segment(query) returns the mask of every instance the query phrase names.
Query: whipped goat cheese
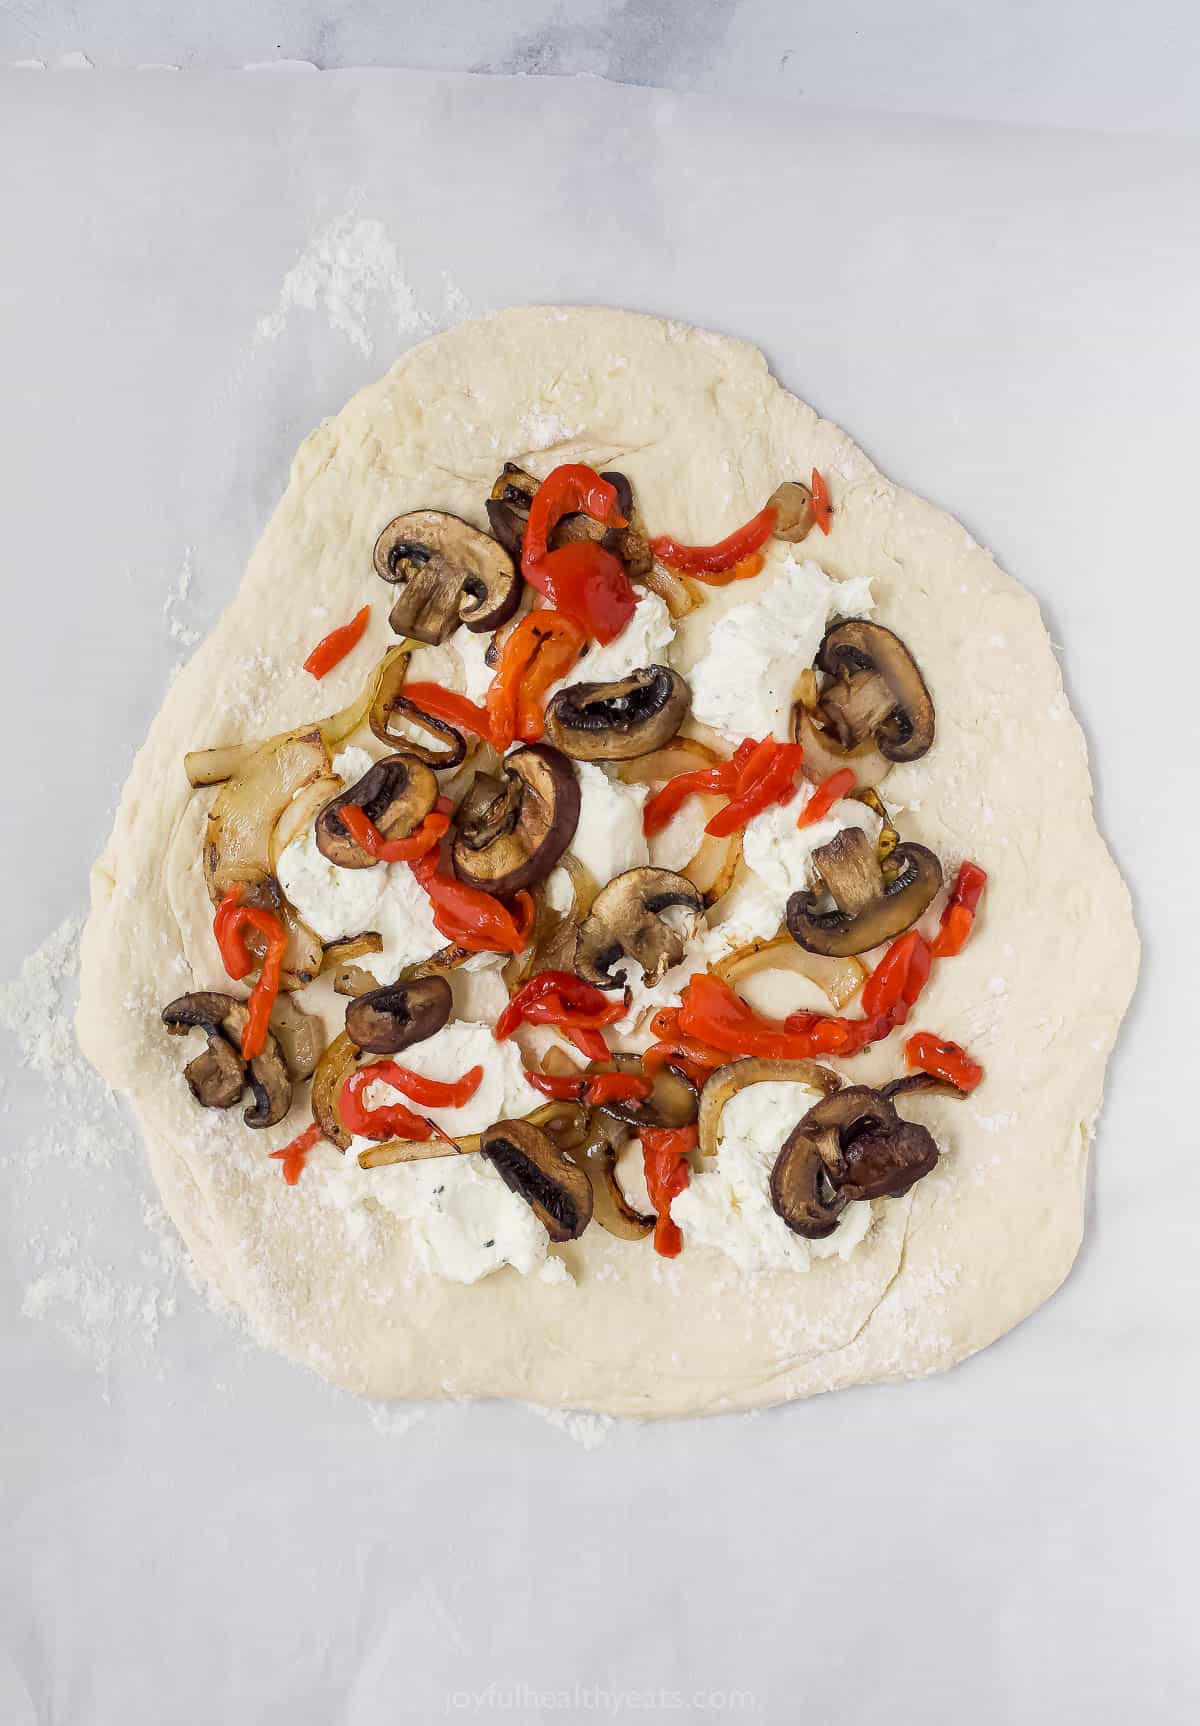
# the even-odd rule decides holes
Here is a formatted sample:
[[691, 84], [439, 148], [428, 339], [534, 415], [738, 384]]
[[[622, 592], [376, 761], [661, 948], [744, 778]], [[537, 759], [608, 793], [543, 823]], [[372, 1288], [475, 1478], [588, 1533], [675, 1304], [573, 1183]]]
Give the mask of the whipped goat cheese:
[[715, 1168], [692, 1174], [688, 1188], [672, 1201], [671, 1214], [683, 1232], [686, 1249], [706, 1245], [721, 1251], [744, 1271], [807, 1270], [813, 1258], [850, 1257], [870, 1228], [873, 1213], [869, 1201], [848, 1204], [836, 1232], [822, 1240], [808, 1240], [792, 1232], [772, 1208], [769, 1187], [771, 1171], [783, 1143], [802, 1116], [819, 1100], [819, 1093], [797, 1084], [765, 1082], [744, 1087], [731, 1098], [722, 1112]]
[[[348, 1201], [369, 1197], [409, 1225], [423, 1268], [455, 1282], [472, 1283], [507, 1264], [525, 1275], [543, 1270], [550, 1238], [528, 1205], [508, 1188], [492, 1166], [478, 1152], [365, 1171], [358, 1168], [356, 1156], [372, 1142], [356, 1136], [347, 1154], [345, 1172], [335, 1171], [350, 1190], [338, 1195]], [[523, 1117], [546, 1101], [524, 1078], [521, 1053], [514, 1042], [497, 1043], [488, 1025], [457, 1020], [395, 1059], [425, 1077], [455, 1081], [478, 1064], [485, 1072], [476, 1094], [460, 1107], [420, 1109], [453, 1137], [481, 1132], [501, 1119]], [[389, 1085], [378, 1081], [365, 1088], [364, 1100], [369, 1108], [409, 1100]]]
[[812, 664], [829, 621], [834, 617], [863, 615], [873, 609], [869, 577], [834, 582], [812, 561], [800, 561], [790, 550], [780, 558], [776, 577], [755, 600], [731, 608], [715, 622], [707, 652], [690, 674], [693, 718], [733, 740], [747, 737], [789, 739], [791, 732], [791, 711], [800, 671]]
[[600, 765], [577, 760], [574, 766], [580, 789], [580, 811], [577, 827], [569, 848], [602, 888], [624, 871], [647, 864], [650, 859], [642, 825], [642, 813], [648, 792], [647, 786], [628, 785], [610, 777]]
[[636, 669], [666, 662], [675, 631], [668, 607], [656, 594], [639, 590], [639, 597], [633, 615], [618, 636], [606, 645], [593, 644], [567, 677], [552, 686], [547, 696], [547, 700], [562, 687], [579, 682], [611, 682], [620, 680]]

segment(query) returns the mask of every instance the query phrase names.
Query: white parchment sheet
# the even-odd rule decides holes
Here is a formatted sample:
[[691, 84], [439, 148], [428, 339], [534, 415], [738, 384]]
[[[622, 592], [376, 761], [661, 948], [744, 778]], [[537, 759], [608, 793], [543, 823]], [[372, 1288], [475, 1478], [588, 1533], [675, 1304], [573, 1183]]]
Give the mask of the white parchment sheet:
[[302, 435], [424, 333], [510, 302], [603, 302], [664, 313], [757, 340], [784, 381], [853, 433], [887, 472], [953, 510], [1042, 601], [1097, 762], [1100, 818], [1135, 891], [1147, 962], [1099, 1127], [1089, 1240], [1068, 1285], [1040, 1315], [971, 1363], [937, 1380], [840, 1394], [762, 1416], [648, 1428], [545, 1421], [511, 1405], [372, 1410], [259, 1352], [190, 1285], [156, 1216], [134, 1139], [54, 1037], [54, 1003], [70, 993], [70, 930], [0, 1008], [4, 1078], [0, 1124], [0, 1724], [108, 1726], [591, 1720], [639, 1714], [934, 1726], [1185, 1721], [1200, 1704], [1195, 1664], [1200, 1143], [1196, 1102], [1197, 818], [1200, 158], [1185, 145], [719, 104], [582, 81], [472, 79], [397, 73], [190, 75], [0, 77], [0, 505], [3, 523], [0, 706], [7, 749], [0, 932], [4, 976], [77, 910], [121, 780], [176, 664], [229, 599]]

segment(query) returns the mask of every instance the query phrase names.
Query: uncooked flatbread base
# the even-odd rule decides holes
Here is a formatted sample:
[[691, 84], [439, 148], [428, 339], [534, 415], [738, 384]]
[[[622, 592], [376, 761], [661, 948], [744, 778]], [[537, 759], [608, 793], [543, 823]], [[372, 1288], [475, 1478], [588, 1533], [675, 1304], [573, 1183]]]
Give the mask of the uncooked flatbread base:
[[[105, 1078], [133, 1099], [162, 1196], [205, 1278], [245, 1313], [259, 1339], [341, 1385], [372, 1397], [502, 1396], [642, 1418], [751, 1408], [860, 1382], [935, 1372], [985, 1346], [1035, 1309], [1066, 1277], [1081, 1239], [1088, 1142], [1108, 1056], [1135, 982], [1138, 948], [1127, 892], [1094, 825], [1084, 739], [1070, 712], [1038, 606], [950, 516], [888, 482], [844, 434], [775, 382], [756, 349], [681, 325], [604, 309], [521, 309], [465, 326], [418, 347], [306, 441], [233, 605], [172, 687], [130, 774], [109, 843], [94, 870], [83, 958], [80, 1040]], [[576, 1280], [552, 1285], [507, 1269], [466, 1287], [421, 1272], [404, 1223], [385, 1212], [347, 1214], [328, 1201], [320, 1151], [294, 1190], [267, 1156], [306, 1123], [304, 1100], [275, 1132], [246, 1133], [239, 1115], [197, 1110], [180, 1076], [183, 1056], [157, 1020], [164, 1001], [188, 989], [223, 986], [200, 869], [200, 834], [211, 794], [189, 794], [181, 762], [187, 749], [276, 732], [342, 705], [389, 642], [386, 596], [374, 592], [370, 553], [381, 525], [402, 511], [433, 506], [486, 525], [482, 503], [505, 458], [541, 473], [567, 459], [627, 472], [653, 529], [704, 543], [755, 512], [781, 479], [822, 470], [835, 503], [833, 534], [804, 546], [834, 577], [872, 576], [880, 620], [901, 632], [926, 672], [938, 710], [938, 739], [929, 756], [888, 779], [906, 833], [937, 849], [950, 876], [967, 853], [990, 871], [986, 910], [965, 953], [936, 970], [919, 1022], [970, 1045], [988, 1076], [967, 1102], [918, 1097], [905, 1111], [930, 1125], [946, 1154], [908, 1197], [888, 1203], [853, 1258], [816, 1260], [808, 1271], [743, 1276], [721, 1253], [693, 1247], [673, 1262], [592, 1229], [560, 1252]], [[365, 601], [374, 600], [369, 643], [316, 688], [300, 667], [315, 639]], [[878, 1083], [898, 1070], [890, 1043], [853, 1062], [854, 1079]]]

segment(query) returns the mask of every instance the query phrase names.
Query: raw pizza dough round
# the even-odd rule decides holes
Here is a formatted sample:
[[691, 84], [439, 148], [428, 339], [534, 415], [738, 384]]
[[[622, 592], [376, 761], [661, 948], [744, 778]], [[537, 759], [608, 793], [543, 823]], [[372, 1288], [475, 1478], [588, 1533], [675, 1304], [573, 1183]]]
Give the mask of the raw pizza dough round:
[[[78, 1028], [86, 1053], [137, 1108], [161, 1195], [204, 1275], [247, 1315], [258, 1338], [343, 1386], [374, 1397], [503, 1396], [637, 1417], [746, 1409], [855, 1383], [941, 1370], [991, 1342], [1042, 1303], [1064, 1279], [1081, 1240], [1088, 1141], [1108, 1055], [1135, 982], [1138, 948], [1128, 894], [1094, 825], [1084, 739], [1070, 712], [1037, 605], [949, 515], [888, 482], [842, 432], [780, 386], [753, 347], [683, 326], [612, 310], [526, 308], [467, 325], [417, 347], [307, 439], [233, 604], [170, 690], [127, 782], [110, 840], [93, 873]], [[906, 1112], [930, 1125], [946, 1154], [907, 1198], [889, 1202], [851, 1259], [816, 1259], [808, 1271], [745, 1275], [715, 1250], [694, 1247], [672, 1262], [591, 1229], [560, 1252], [576, 1280], [550, 1284], [507, 1268], [466, 1287], [419, 1271], [404, 1223], [385, 1213], [351, 1218], [322, 1199], [321, 1151], [295, 1190], [267, 1157], [308, 1119], [303, 1099], [284, 1127], [251, 1135], [239, 1115], [197, 1110], [180, 1077], [181, 1048], [161, 1031], [159, 1008], [185, 989], [223, 986], [201, 874], [199, 837], [211, 794], [189, 794], [181, 763], [187, 749], [276, 732], [344, 704], [391, 638], [370, 567], [379, 527], [404, 510], [439, 507], [486, 526], [482, 502], [505, 458], [542, 473], [565, 459], [626, 471], [654, 529], [704, 543], [750, 516], [781, 480], [821, 468], [836, 508], [832, 536], [804, 549], [835, 577], [872, 576], [880, 620], [901, 632], [924, 669], [938, 708], [938, 740], [927, 758], [892, 773], [889, 798], [905, 806], [904, 831], [939, 851], [949, 875], [967, 853], [990, 871], [986, 913], [964, 954], [936, 970], [920, 1022], [966, 1043], [987, 1067], [985, 1084], [965, 1103], [919, 1097]], [[315, 638], [359, 607], [374, 599], [369, 645], [316, 687], [300, 667]], [[855, 1080], [879, 1083], [898, 1069], [891, 1043], [854, 1062]]]

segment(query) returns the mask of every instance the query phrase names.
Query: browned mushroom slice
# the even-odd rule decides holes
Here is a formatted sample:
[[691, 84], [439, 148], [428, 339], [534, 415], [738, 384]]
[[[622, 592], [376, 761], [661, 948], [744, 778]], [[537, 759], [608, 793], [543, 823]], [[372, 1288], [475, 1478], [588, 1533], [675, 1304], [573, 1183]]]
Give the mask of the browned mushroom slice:
[[822, 724], [844, 750], [855, 750], [870, 738], [888, 762], [912, 761], [926, 754], [933, 741], [935, 728], [934, 706], [920, 670], [904, 642], [890, 630], [860, 618], [838, 623], [826, 633], [817, 654], [815, 665], [832, 680], [821, 692], [818, 712]]
[[773, 1208], [791, 1230], [808, 1238], [822, 1238], [832, 1233], [846, 1204], [854, 1200], [902, 1196], [937, 1164], [939, 1152], [928, 1130], [898, 1117], [891, 1099], [867, 1087], [855, 1085], [825, 1098], [811, 1108], [786, 1140], [773, 1167], [770, 1185]]
[[[583, 513], [571, 513], [559, 519], [549, 540], [550, 550], [578, 540], [593, 540], [622, 559], [629, 577], [642, 580], [654, 565], [649, 539], [634, 500], [632, 486], [623, 473], [608, 471], [599, 476], [614, 486], [617, 496], [617, 511], [628, 523], [621, 529], [606, 526]], [[540, 482], [517, 465], [508, 461], [499, 476], [485, 505], [494, 535], [518, 562], [520, 561], [529, 506]]]
[[[162, 1010], [162, 1021], [172, 1035], [184, 1035], [193, 1028], [202, 1028], [208, 1039], [208, 1048], [185, 1068], [185, 1078], [202, 1106], [228, 1108], [239, 1099], [248, 1084], [254, 1100], [243, 1116], [248, 1127], [259, 1128], [274, 1125], [288, 1113], [292, 1100], [292, 1082], [276, 1038], [268, 1032], [263, 1052], [247, 1065], [240, 1055], [241, 1039], [248, 1015], [244, 1004], [229, 996], [215, 991], [199, 991], [179, 997]], [[238, 1076], [237, 1090], [234, 1094], [235, 1062]]]
[[460, 623], [477, 632], [490, 632], [511, 618], [517, 609], [523, 585], [519, 568], [502, 544], [454, 515], [432, 510], [421, 510], [397, 517], [382, 530], [374, 550], [374, 566], [378, 576], [401, 589], [389, 617], [395, 633], [434, 645], [445, 641]]
[[580, 1236], [593, 1215], [593, 1192], [587, 1173], [541, 1129], [523, 1120], [502, 1120], [481, 1136], [481, 1154], [491, 1162], [507, 1186], [527, 1203], [554, 1242], [563, 1242]]
[[360, 807], [383, 836], [388, 839], [405, 838], [414, 831], [432, 809], [438, 794], [437, 781], [430, 767], [409, 755], [395, 754], [376, 761], [360, 781], [325, 804], [316, 821], [317, 848], [333, 865], [354, 869], [374, 866], [378, 860], [354, 841], [338, 815], [341, 808], [350, 804]]
[[452, 992], [444, 977], [434, 976], [410, 983], [393, 985], [358, 995], [346, 1008], [345, 1024], [348, 1035], [360, 1048], [373, 1053], [386, 1054], [396, 1053], [428, 1038], [447, 1024], [452, 1005]]
[[768, 500], [768, 505], [777, 511], [773, 537], [792, 543], [802, 541], [814, 525], [815, 515], [812, 492], [808, 486], [798, 481], [787, 481], [780, 484]]
[[886, 880], [873, 842], [860, 828], [842, 829], [830, 843], [813, 851], [812, 862], [836, 908], [821, 910], [822, 894], [809, 891], [795, 892], [787, 901], [786, 924], [794, 940], [807, 951], [838, 957], [859, 954], [888, 941], [911, 927], [924, 912], [942, 886], [942, 868], [934, 853], [917, 843], [903, 843], [894, 849], [887, 862], [897, 872], [893, 880]]
[[615, 1072], [646, 1078], [651, 1084], [650, 1094], [643, 1098], [611, 1099], [602, 1105], [602, 1110], [638, 1130], [648, 1128], [675, 1130], [691, 1125], [697, 1118], [699, 1099], [696, 1087], [682, 1070], [666, 1065], [649, 1074], [643, 1071], [640, 1056], [618, 1053], [613, 1056], [612, 1067]]
[[502, 777], [478, 772], [457, 812], [452, 854], [455, 871], [460, 879], [495, 895], [507, 896], [538, 883], [551, 873], [573, 838], [579, 819], [580, 791], [572, 764], [559, 750], [542, 743], [515, 750], [504, 759]]
[[279, 994], [272, 1009], [270, 1025], [283, 1053], [288, 1071], [295, 1080], [311, 1078], [326, 1044], [320, 1018], [303, 1010], [292, 995]]
[[690, 709], [690, 689], [680, 674], [663, 665], [653, 665], [632, 671], [620, 680], [606, 683], [575, 683], [559, 691], [547, 706], [545, 716], [546, 731], [552, 742], [573, 758], [587, 760], [626, 760], [648, 754], [666, 744], [677, 734]]
[[611, 989], [622, 984], [615, 968], [629, 960], [642, 968], [647, 985], [653, 985], [669, 970], [683, 961], [686, 949], [684, 936], [665, 920], [664, 913], [677, 907], [698, 916], [703, 909], [703, 897], [684, 875], [662, 869], [641, 866], [618, 875], [597, 896], [580, 930], [575, 955], [576, 973], [602, 988]]

